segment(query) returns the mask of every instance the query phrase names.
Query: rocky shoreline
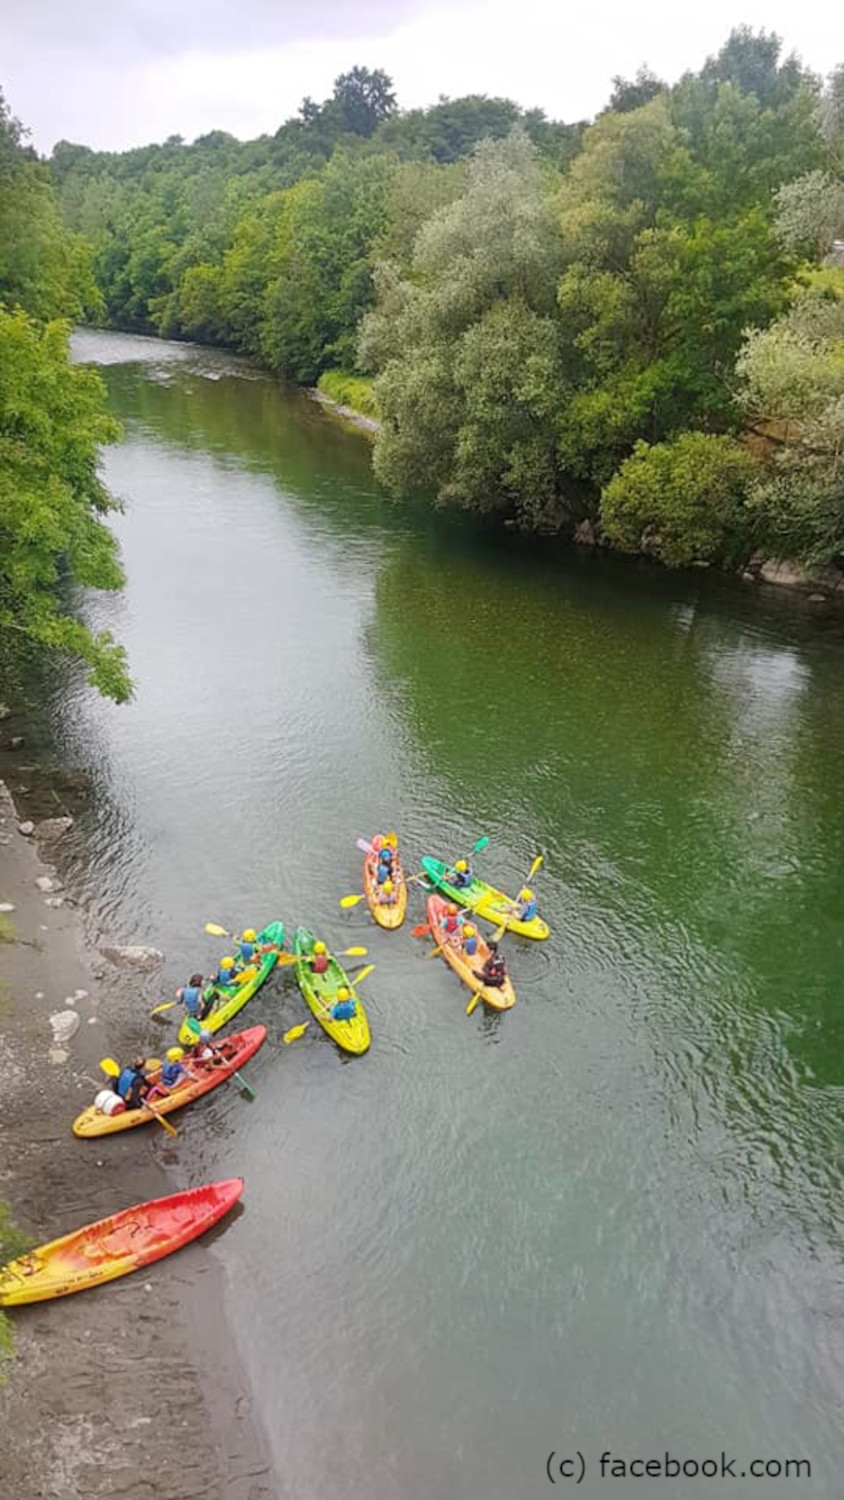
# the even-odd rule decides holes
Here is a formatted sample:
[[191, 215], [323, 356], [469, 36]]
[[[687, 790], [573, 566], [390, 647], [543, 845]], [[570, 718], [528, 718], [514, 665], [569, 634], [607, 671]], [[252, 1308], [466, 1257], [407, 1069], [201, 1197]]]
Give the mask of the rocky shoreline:
[[[6, 1500], [95, 1500], [124, 1491], [141, 1500], [277, 1500], [281, 1493], [270, 1471], [265, 1441], [251, 1410], [249, 1388], [225, 1320], [225, 1272], [205, 1239], [162, 1263], [96, 1291], [12, 1311], [17, 1352], [0, 1393], [0, 1491]], [[100, 1056], [121, 1046], [109, 1040], [100, 1004], [116, 986], [139, 983], [131, 956], [121, 965], [98, 959], [85, 944], [82, 919], [52, 863], [70, 822], [58, 818], [23, 826], [5, 782], [0, 781], [0, 900], [6, 925], [0, 949], [0, 1197], [8, 1202], [19, 1227], [37, 1243], [122, 1207], [185, 1186], [178, 1151], [166, 1136], [160, 1142], [142, 1130], [103, 1141], [78, 1141], [69, 1123], [94, 1093]]]

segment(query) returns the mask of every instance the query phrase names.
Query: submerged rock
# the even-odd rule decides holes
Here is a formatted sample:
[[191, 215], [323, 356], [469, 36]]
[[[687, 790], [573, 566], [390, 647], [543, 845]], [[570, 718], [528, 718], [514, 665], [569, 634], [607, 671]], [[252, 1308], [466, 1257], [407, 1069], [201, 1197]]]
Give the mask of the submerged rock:
[[118, 967], [131, 968], [152, 969], [158, 966], [164, 959], [163, 953], [152, 947], [140, 945], [128, 945], [117, 947], [104, 947], [99, 950], [101, 954]]
[[19, 832], [26, 837], [30, 836], [34, 833], [35, 825], [31, 820], [27, 820], [18, 824]]
[[0, 912], [5, 914], [13, 912], [16, 909], [14, 904], [9, 902], [0, 902]]
[[80, 1018], [76, 1010], [66, 1010], [55, 1014], [50, 1017], [50, 1024], [53, 1030], [55, 1045], [61, 1046], [68, 1042], [75, 1034], [80, 1024]]
[[55, 877], [44, 875], [36, 877], [35, 883], [37, 888], [44, 893], [50, 893], [62, 889], [62, 882]]
[[11, 750], [16, 750], [21, 748], [25, 743], [23, 735], [17, 735], [11, 737], [9, 741], [9, 746]]
[[11, 713], [11, 709], [7, 704], [0, 702], [0, 721], [9, 717]]

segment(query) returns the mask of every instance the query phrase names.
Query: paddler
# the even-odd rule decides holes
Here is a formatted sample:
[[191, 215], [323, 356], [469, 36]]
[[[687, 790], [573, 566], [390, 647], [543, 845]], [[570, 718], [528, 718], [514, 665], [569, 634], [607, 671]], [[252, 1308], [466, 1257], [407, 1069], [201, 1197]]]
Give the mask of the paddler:
[[391, 879], [386, 879], [381, 887], [379, 895], [380, 904], [393, 904], [395, 901], [394, 887]]
[[379, 853], [379, 861], [377, 874], [378, 884], [383, 886], [386, 882], [392, 878], [394, 857], [392, 848], [388, 845], [382, 843]]
[[463, 929], [463, 946], [465, 954], [470, 957], [473, 957], [477, 951], [478, 941], [476, 929], [472, 925], [466, 924]]
[[523, 888], [519, 893], [516, 904], [515, 913], [518, 921], [529, 922], [537, 916], [537, 905], [533, 892], [527, 888]]
[[229, 986], [234, 985], [236, 973], [235, 959], [231, 956], [224, 956], [220, 961], [217, 974], [212, 982], [216, 985]]
[[464, 920], [464, 915], [458, 909], [456, 903], [447, 903], [445, 910], [445, 914], [440, 918], [439, 925], [449, 939], [453, 942], [459, 942], [459, 937], [461, 924]]
[[494, 988], [501, 988], [505, 983], [507, 976], [506, 965], [503, 957], [498, 950], [498, 943], [490, 938], [489, 945], [489, 955], [486, 960], [481, 971], [473, 971], [476, 978], [480, 980], [484, 985]]
[[314, 974], [322, 974], [326, 973], [329, 967], [329, 956], [324, 942], [318, 940], [313, 944], [312, 956], [310, 960], [311, 969]]
[[449, 882], [455, 889], [464, 889], [470, 886], [474, 877], [472, 869], [468, 861], [463, 858], [455, 862], [453, 876], [449, 874]]
[[337, 993], [336, 1002], [330, 1009], [333, 1020], [350, 1020], [356, 1015], [356, 1004], [354, 999], [347, 988], [340, 988]]
[[165, 1096], [183, 1080], [190, 1076], [183, 1062], [185, 1055], [184, 1049], [179, 1046], [173, 1046], [167, 1050], [165, 1062], [162, 1064], [159, 1081], [153, 1085], [146, 1097], [151, 1100], [161, 1095]]
[[195, 973], [191, 977], [187, 984], [176, 990], [176, 998], [182, 1002], [188, 1018], [202, 1020], [207, 1010], [207, 1006], [204, 996], [204, 981], [201, 974]]
[[248, 928], [243, 931], [242, 937], [237, 943], [241, 960], [244, 966], [248, 966], [252, 963], [257, 951], [257, 936], [255, 930], [251, 928]]
[[138, 1109], [151, 1087], [145, 1071], [146, 1059], [142, 1056], [137, 1056], [130, 1065], [123, 1068], [113, 1085], [113, 1089], [124, 1102], [128, 1111]]

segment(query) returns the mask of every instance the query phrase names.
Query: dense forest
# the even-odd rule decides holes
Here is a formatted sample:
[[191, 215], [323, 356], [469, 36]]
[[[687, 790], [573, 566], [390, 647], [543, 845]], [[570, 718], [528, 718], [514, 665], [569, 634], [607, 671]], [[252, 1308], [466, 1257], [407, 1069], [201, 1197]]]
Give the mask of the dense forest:
[[644, 67], [631, 79], [615, 78], [607, 106], [593, 122], [559, 123], [504, 99], [469, 97], [402, 112], [386, 74], [357, 67], [338, 78], [329, 100], [308, 100], [274, 135], [243, 143], [223, 132], [112, 154], [63, 141], [40, 163], [6, 108], [0, 133], [0, 276], [7, 455], [4, 505], [19, 546], [24, 499], [61, 484], [69, 513], [49, 534], [47, 509], [38, 564], [5, 549], [0, 586], [3, 617], [26, 595], [25, 629], [84, 655], [107, 692], [126, 691], [125, 666], [112, 642], [91, 640], [58, 606], [68, 576], [111, 587], [120, 573], [99, 521], [110, 502], [96, 482], [95, 443], [110, 435], [94, 376], [72, 375], [89, 446], [74, 468], [58, 434], [33, 456], [15, 441], [20, 422], [36, 433], [35, 409], [63, 410], [67, 330], [49, 323], [56, 315], [243, 350], [286, 379], [351, 392], [354, 404], [379, 416], [375, 473], [396, 497], [416, 492], [536, 531], [574, 532], [675, 564], [706, 560], [738, 567], [754, 552], [821, 566], [844, 555], [844, 266], [844, 91], [844, 67], [822, 81], [784, 52], [776, 35], [739, 28], [703, 67], [669, 87]]
[[61, 142], [49, 166], [65, 224], [89, 243], [107, 321], [116, 327], [231, 345], [299, 383], [341, 379], [381, 420], [374, 458], [378, 478], [397, 496], [422, 488], [439, 501], [514, 520], [526, 529], [569, 530], [584, 522], [618, 548], [649, 550], [671, 564], [703, 559], [738, 564], [756, 549], [822, 564], [844, 551], [841, 453], [844, 434], [844, 272], [822, 268], [844, 226], [844, 68], [823, 84], [769, 34], [740, 28], [704, 66], [669, 88], [644, 67], [633, 80], [616, 79], [607, 107], [593, 123], [560, 124], [502, 99], [471, 97], [401, 113], [386, 74], [355, 67], [322, 105], [310, 100], [273, 135], [243, 144], [222, 132], [111, 155]]

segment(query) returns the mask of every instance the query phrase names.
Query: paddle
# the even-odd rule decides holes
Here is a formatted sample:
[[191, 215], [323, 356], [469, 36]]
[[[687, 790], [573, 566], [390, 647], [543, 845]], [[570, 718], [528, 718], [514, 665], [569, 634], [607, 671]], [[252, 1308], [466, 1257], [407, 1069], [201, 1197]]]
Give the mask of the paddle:
[[471, 999], [466, 1008], [466, 1015], [471, 1016], [480, 998], [482, 998], [482, 988], [479, 988], [474, 991]]
[[370, 963], [352, 978], [353, 988], [360, 984], [374, 969], [375, 965]]
[[429, 923], [422, 923], [414, 927], [411, 931], [411, 937], [418, 938], [429, 935], [431, 932], [431, 928]]
[[165, 1002], [158, 1005], [150, 1012], [150, 1017], [155, 1017], [168, 1011], [180, 1003], [177, 999], [169, 1002]]
[[309, 1022], [306, 1021], [290, 1029], [284, 1034], [282, 1039], [285, 1044], [289, 1044], [301, 1037], [309, 1027]]
[[[256, 1092], [237, 1071], [233, 1071], [229, 1074], [230, 1078], [236, 1080], [239, 1085], [250, 1098], [256, 1099]], [[189, 1018], [186, 1023], [188, 1031], [199, 1040], [204, 1029], [201, 1024], [193, 1018]], [[212, 1043], [206, 1043], [213, 1054], [221, 1058], [225, 1064], [226, 1058], [224, 1053]]]
[[[280, 953], [277, 962], [278, 966], [284, 967], [308, 960], [309, 955]], [[330, 957], [358, 957], [367, 956], [368, 950], [360, 945], [343, 951], [337, 955], [326, 955]]]
[[[544, 861], [544, 856], [541, 854], [534, 859], [527, 876], [520, 889], [524, 889], [529, 883]], [[500, 941], [507, 929], [507, 920], [493, 933], [493, 940]], [[514, 902], [510, 904], [510, 913], [518, 910], [518, 902]]]
[[[140, 1102], [140, 1107], [148, 1110], [169, 1135], [176, 1138], [178, 1131], [145, 1099]], [[109, 1077], [118, 1078], [122, 1070], [115, 1060], [111, 1058], [106, 1058], [100, 1061], [101, 1068]]]

